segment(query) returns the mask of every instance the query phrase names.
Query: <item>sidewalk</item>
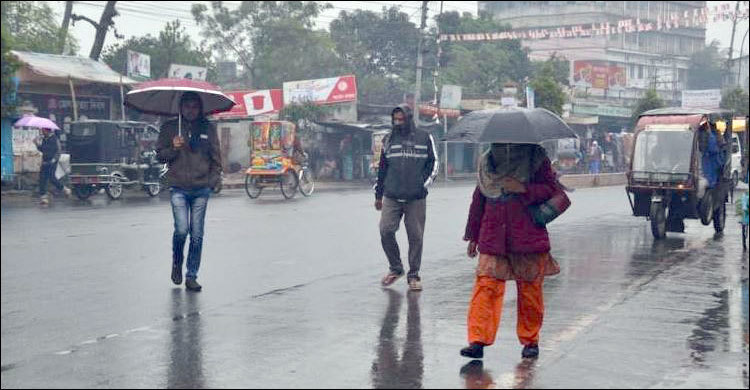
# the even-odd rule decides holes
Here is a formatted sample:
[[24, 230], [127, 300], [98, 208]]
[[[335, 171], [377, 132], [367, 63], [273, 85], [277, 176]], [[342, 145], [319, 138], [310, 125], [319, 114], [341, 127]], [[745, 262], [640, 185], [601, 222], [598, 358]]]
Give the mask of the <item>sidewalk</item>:
[[[562, 183], [571, 188], [581, 188], [626, 185], [626, 178], [624, 173], [592, 175], [585, 174], [566, 175], [561, 178]], [[366, 180], [355, 180], [351, 181], [315, 181], [315, 192], [351, 191], [360, 190], [369, 190], [373, 188], [373, 184]], [[438, 177], [435, 182], [435, 186], [456, 185], [465, 185], [476, 181], [476, 174], [472, 173], [466, 174], [459, 174], [451, 176], [447, 182], [443, 178]], [[245, 173], [241, 171], [231, 174], [225, 175], [223, 179], [223, 189], [245, 189]], [[1, 193], [3, 197], [27, 197], [33, 195], [34, 190], [18, 190], [11, 187], [7, 189], [3, 188]]]

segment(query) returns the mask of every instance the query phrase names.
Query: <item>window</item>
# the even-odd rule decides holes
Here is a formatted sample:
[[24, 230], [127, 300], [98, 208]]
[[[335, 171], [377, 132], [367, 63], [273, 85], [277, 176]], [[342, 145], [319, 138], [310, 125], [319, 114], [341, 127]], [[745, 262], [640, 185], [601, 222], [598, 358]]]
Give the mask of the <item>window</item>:
[[644, 74], [643, 69], [643, 65], [638, 65], [638, 79], [643, 79]]

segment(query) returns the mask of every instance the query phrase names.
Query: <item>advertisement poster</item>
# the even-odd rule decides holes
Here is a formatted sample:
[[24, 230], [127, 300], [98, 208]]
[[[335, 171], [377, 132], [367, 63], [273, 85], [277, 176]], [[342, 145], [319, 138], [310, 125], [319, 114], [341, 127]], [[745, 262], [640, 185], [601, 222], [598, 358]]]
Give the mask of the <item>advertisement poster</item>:
[[207, 68], [203, 67], [177, 64], [171, 64], [169, 70], [168, 77], [173, 78], [185, 78], [189, 79], [205, 81], [206, 79]]
[[150, 72], [150, 56], [145, 54], [133, 51], [127, 50], [127, 76], [137, 79], [147, 79], [151, 77]]
[[626, 72], [624, 66], [611, 65], [605, 61], [574, 61], [574, 68], [573, 77], [574, 85], [581, 87], [590, 87], [602, 89], [621, 89], [626, 87], [627, 83]]
[[355, 76], [352, 75], [323, 79], [283, 82], [283, 105], [309, 102], [316, 104], [328, 104], [344, 102], [352, 102], [357, 100], [357, 90]]

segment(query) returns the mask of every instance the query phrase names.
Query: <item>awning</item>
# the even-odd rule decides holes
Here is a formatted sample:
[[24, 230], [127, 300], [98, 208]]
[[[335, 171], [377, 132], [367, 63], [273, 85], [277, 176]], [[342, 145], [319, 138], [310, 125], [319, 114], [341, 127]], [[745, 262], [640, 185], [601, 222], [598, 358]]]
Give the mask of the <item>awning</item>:
[[370, 124], [371, 123], [351, 122], [344, 122], [322, 121], [317, 121], [316, 124], [320, 126], [341, 131], [361, 131], [370, 133], [374, 131], [382, 128], [382, 126]]
[[17, 51], [10, 51], [23, 65], [18, 72], [20, 82], [45, 82], [57, 84], [68, 83], [69, 78], [79, 84], [84, 83], [121, 84], [129, 85], [137, 83], [137, 81], [121, 75], [110, 68], [107, 64], [84, 57], [59, 55]]

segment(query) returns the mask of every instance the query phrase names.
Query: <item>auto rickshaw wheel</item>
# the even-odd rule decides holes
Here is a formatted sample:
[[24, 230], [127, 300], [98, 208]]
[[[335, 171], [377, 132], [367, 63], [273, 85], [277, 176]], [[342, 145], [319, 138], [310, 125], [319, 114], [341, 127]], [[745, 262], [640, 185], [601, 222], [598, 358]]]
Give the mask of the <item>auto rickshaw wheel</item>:
[[281, 192], [286, 199], [290, 199], [294, 197], [299, 185], [299, 181], [296, 174], [294, 170], [288, 169], [279, 179]]
[[77, 198], [81, 200], [86, 200], [95, 192], [95, 188], [93, 186], [89, 185], [74, 185], [72, 189]]
[[713, 217], [713, 222], [714, 228], [716, 233], [722, 233], [724, 229], [725, 225], [726, 217], [726, 203], [722, 203], [722, 204], [718, 209], [714, 210]]
[[147, 194], [152, 197], [158, 196], [161, 190], [161, 185], [158, 183], [154, 183], [156, 184], [152, 184], [144, 185], [144, 189]]
[[108, 184], [105, 190], [108, 196], [113, 200], [117, 200], [121, 197], [123, 192], [122, 177], [117, 174], [112, 174], [112, 182]]
[[250, 175], [246, 175], [245, 180], [245, 189], [247, 194], [251, 199], [255, 199], [259, 197], [262, 191], [263, 187], [258, 186], [256, 177]]
[[652, 233], [655, 239], [661, 239], [665, 238], [666, 234], [666, 207], [663, 203], [659, 202], [655, 202], [651, 204], [650, 215], [650, 219], [651, 223]]

